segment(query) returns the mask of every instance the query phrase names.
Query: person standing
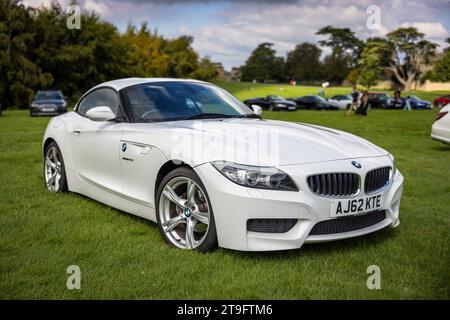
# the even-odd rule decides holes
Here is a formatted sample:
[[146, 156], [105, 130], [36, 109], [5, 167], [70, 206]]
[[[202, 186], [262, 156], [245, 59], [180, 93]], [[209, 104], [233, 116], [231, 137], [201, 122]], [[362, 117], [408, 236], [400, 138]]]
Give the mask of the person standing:
[[352, 102], [347, 112], [347, 115], [350, 115], [354, 109], [355, 110], [356, 110], [358, 106], [359, 92], [357, 91], [356, 86], [353, 86], [353, 88], [351, 94]]
[[411, 111], [411, 97], [408, 95], [405, 100], [404, 109], [404, 111]]
[[359, 107], [356, 112], [356, 114], [361, 115], [367, 116], [368, 101], [369, 99], [368, 92], [366, 91], [364, 91], [361, 98], [361, 102]]

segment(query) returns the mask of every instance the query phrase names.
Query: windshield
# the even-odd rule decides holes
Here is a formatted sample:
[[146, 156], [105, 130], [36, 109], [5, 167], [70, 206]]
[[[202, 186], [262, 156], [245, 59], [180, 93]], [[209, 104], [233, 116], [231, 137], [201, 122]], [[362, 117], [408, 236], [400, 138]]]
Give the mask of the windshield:
[[62, 95], [58, 92], [39, 92], [36, 96], [36, 100], [59, 100], [63, 99]]
[[136, 122], [148, 122], [180, 120], [198, 117], [198, 118], [231, 117], [242, 117], [254, 115], [252, 111], [243, 103], [226, 91], [216, 86], [207, 84], [190, 82], [160, 82], [156, 83], [150, 83], [134, 86], [124, 89], [124, 97], [125, 103], [129, 105], [132, 114]]
[[322, 102], [326, 102], [326, 99], [320, 96], [313, 96], [313, 98], [315, 101]]
[[276, 95], [269, 95], [268, 98], [270, 100], [275, 100], [273, 101], [281, 100], [285, 100], [281, 97]]
[[377, 99], [386, 99], [388, 98], [386, 94], [382, 94], [376, 93], [374, 94], [369, 94], [369, 96], [370, 96]]

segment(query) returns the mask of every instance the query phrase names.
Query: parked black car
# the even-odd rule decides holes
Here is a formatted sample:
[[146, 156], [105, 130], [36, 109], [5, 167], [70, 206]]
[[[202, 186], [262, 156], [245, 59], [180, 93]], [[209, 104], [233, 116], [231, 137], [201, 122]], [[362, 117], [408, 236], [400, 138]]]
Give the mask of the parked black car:
[[292, 101], [287, 100], [279, 96], [275, 95], [269, 95], [265, 97], [255, 98], [254, 98], [246, 100], [244, 102], [247, 106], [256, 105], [257, 105], [266, 110], [271, 110], [269, 111], [278, 110], [294, 111], [298, 108], [296, 108], [296, 104]]
[[67, 112], [67, 103], [61, 91], [57, 90], [53, 90], [49, 91], [38, 91], [30, 106], [30, 116], [45, 115], [49, 115], [53, 116], [62, 114]]
[[324, 98], [320, 96], [309, 95], [307, 96], [303, 96], [295, 98], [293, 98], [287, 99], [296, 103], [298, 109], [305, 109], [326, 110], [338, 110], [339, 108], [338, 106], [330, 103]]
[[389, 107], [389, 98], [386, 93], [370, 92], [368, 94], [368, 106], [371, 108], [377, 108], [384, 109]]

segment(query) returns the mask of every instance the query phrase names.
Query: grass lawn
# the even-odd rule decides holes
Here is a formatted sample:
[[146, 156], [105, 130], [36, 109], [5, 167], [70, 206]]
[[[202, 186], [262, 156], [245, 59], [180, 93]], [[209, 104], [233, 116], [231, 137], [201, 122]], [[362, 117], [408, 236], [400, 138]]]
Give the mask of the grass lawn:
[[[399, 227], [359, 238], [324, 244], [306, 245], [300, 250], [281, 252], [249, 253], [220, 249], [209, 255], [169, 248], [163, 241], [155, 224], [129, 215], [76, 194], [50, 194], [43, 184], [41, 149], [41, 140], [49, 118], [30, 118], [27, 111], [5, 111], [0, 121], [0, 299], [26, 298], [37, 299], [136, 299], [312, 299], [394, 299], [449, 299], [450, 265], [449, 247], [450, 213], [450, 146], [433, 141], [429, 137], [431, 125], [436, 115], [436, 111], [413, 111], [371, 110], [367, 119], [354, 116], [346, 117], [343, 111], [330, 112], [308, 111], [263, 113], [265, 118], [314, 123], [348, 131], [368, 139], [393, 153], [396, 157], [398, 167], [405, 177], [404, 195], [402, 200]], [[284, 92], [279, 92], [278, 86], [257, 86], [251, 91], [247, 83], [227, 87], [242, 99], [269, 93], [279, 93], [284, 96], [317, 92], [317, 88], [286, 88]], [[81, 268], [81, 290], [67, 290], [66, 285], [66, 268], [73, 263]], [[381, 290], [370, 290], [366, 288], [367, 267], [375, 264], [381, 268]], [[348, 91], [348, 88], [327, 89], [327, 94]], [[429, 101], [438, 93], [420, 95], [429, 97]]]
[[[259, 83], [255, 84], [246, 82], [219, 82], [217, 84], [232, 92], [242, 100], [257, 97], [262, 97], [271, 94], [279, 95], [285, 98], [294, 97], [305, 95], [317, 95], [320, 87], [310, 86], [295, 86], [295, 87], [285, 84], [276, 84], [268, 85]], [[434, 98], [450, 93], [446, 91], [435, 91], [431, 92], [417, 91], [412, 91], [410, 95], [415, 95], [427, 101], [433, 102]], [[352, 88], [350, 87], [331, 87], [324, 89], [326, 98], [330, 98], [335, 95], [343, 95], [341, 94], [350, 95]], [[384, 92], [393, 97], [394, 94], [392, 90], [371, 89], [370, 92]], [[406, 94], [402, 92], [402, 96], [406, 96]]]

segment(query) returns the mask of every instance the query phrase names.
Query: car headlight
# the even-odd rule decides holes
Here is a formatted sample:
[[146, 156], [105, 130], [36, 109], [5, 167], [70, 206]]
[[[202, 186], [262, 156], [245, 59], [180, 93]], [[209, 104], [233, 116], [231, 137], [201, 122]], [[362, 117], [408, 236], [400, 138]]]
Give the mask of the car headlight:
[[31, 107], [35, 108], [39, 107], [39, 104], [32, 103], [31, 106]]
[[395, 157], [391, 154], [389, 153], [388, 155], [390, 159], [392, 162], [392, 176], [394, 176], [396, 172], [396, 166]]
[[286, 107], [286, 105], [281, 103], [277, 103], [276, 106], [279, 107]]
[[246, 187], [264, 189], [290, 191], [299, 191], [299, 189], [291, 178], [285, 172], [273, 167], [264, 167], [244, 165], [223, 161], [216, 161], [211, 163], [220, 173], [233, 182]]

